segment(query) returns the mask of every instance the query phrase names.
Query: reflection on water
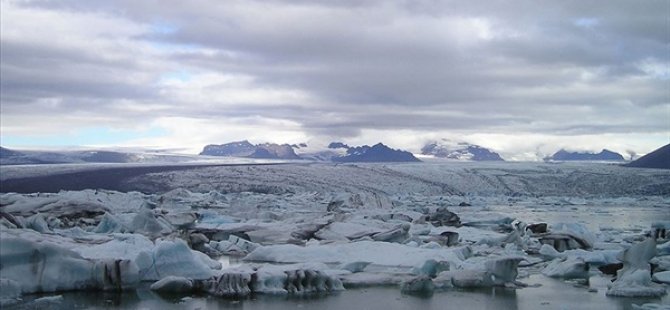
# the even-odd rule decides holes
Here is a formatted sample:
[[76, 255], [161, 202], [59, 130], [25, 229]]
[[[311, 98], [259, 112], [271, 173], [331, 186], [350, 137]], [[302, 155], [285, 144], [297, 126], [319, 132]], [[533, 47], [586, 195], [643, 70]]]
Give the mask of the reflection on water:
[[[437, 292], [430, 297], [424, 297], [402, 294], [397, 287], [380, 287], [360, 289], [353, 289], [329, 295], [311, 295], [304, 297], [298, 297], [259, 295], [240, 300], [234, 300], [204, 295], [160, 295], [151, 291], [145, 286], [135, 291], [120, 293], [86, 292], [71, 292], [62, 294], [63, 298], [61, 303], [49, 306], [39, 305], [44, 309], [95, 309], [108, 308], [141, 309], [224, 309], [228, 308], [245, 309], [356, 309], [382, 310], [399, 309], [579, 309], [589, 310], [594, 309], [633, 309], [632, 304], [654, 303], [669, 304], [670, 300], [668, 296], [661, 298], [611, 298], [605, 296], [607, 279], [599, 277], [591, 280], [591, 286], [598, 292], [589, 292], [583, 287], [576, 287], [572, 284], [538, 275], [534, 275], [521, 281], [531, 284], [541, 283], [541, 287], [530, 287], [519, 289], [496, 288], [472, 290], [453, 290]], [[26, 303], [6, 309], [30, 309], [36, 306], [29, 301], [42, 296], [26, 296]]]

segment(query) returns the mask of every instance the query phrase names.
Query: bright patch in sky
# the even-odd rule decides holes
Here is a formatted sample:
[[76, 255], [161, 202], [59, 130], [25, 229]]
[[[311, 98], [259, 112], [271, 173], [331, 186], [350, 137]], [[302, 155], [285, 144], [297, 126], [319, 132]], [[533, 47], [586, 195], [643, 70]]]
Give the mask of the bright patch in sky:
[[3, 136], [1, 142], [3, 146], [14, 147], [46, 146], [50, 147], [57, 146], [91, 146], [116, 145], [133, 140], [149, 138], [158, 138], [167, 134], [167, 131], [161, 128], [153, 127], [148, 129], [132, 130], [125, 129], [121, 130], [104, 127], [90, 127], [80, 129], [74, 132], [65, 134], [60, 133], [45, 135], [13, 135]]

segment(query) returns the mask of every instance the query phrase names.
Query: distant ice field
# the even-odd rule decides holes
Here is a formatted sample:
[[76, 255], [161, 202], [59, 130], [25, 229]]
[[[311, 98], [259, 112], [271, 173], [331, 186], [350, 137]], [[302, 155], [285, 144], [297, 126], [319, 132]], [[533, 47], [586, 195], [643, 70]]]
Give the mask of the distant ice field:
[[[488, 163], [431, 161], [422, 163], [342, 164], [306, 162], [231, 162], [197, 163], [54, 165], [0, 167], [0, 306], [10, 309], [47, 308], [121, 308], [216, 309], [220, 308], [417, 309], [638, 309], [636, 305], [651, 303], [648, 309], [669, 304], [670, 235], [659, 235], [659, 228], [670, 228], [670, 170], [628, 168], [606, 163]], [[598, 268], [620, 262], [626, 266], [618, 280]]]

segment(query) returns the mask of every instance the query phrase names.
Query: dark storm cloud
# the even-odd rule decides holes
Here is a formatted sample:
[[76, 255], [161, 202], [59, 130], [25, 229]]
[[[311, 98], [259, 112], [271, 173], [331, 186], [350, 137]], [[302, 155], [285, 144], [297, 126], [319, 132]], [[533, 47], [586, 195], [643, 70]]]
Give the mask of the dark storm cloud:
[[[56, 38], [35, 42], [2, 38], [2, 90], [3, 112], [28, 113], [23, 107], [45, 98], [64, 98], [62, 114], [95, 106], [115, 111], [118, 100], [130, 100], [142, 105], [163, 105], [144, 117], [179, 116], [199, 118], [257, 116], [298, 122], [309, 134], [356, 135], [363, 129], [450, 130], [572, 134], [668, 131], [669, 87], [669, 50], [668, 1], [615, 1], [601, 2], [579, 1], [395, 1], [213, 1], [163, 1], [159, 3], [141, 1], [28, 1], [14, 3], [15, 7], [69, 15], [102, 16], [141, 30], [116, 33], [110, 30], [112, 43], [93, 49], [63, 47]], [[167, 95], [159, 81], [168, 72], [183, 69], [196, 75], [200, 72], [249, 77], [243, 86], [252, 94], [260, 89], [296, 91], [306, 95], [298, 102], [260, 98], [255, 104], [226, 101], [224, 86], [221, 99], [194, 101]], [[164, 53], [148, 53], [148, 48], [169, 49]], [[141, 46], [128, 51], [118, 51], [134, 44]], [[110, 51], [119, 55], [106, 57]]]

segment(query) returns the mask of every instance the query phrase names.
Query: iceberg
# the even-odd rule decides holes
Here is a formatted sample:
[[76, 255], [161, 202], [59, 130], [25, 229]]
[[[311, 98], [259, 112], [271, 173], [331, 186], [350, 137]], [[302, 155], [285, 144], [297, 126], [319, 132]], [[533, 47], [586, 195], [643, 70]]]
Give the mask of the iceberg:
[[192, 292], [194, 288], [193, 281], [184, 277], [174, 276], [168, 276], [158, 281], [153, 283], [150, 287], [151, 290], [157, 291], [163, 293], [187, 293]]
[[549, 265], [542, 270], [542, 274], [543, 274], [549, 277], [569, 279], [588, 279], [589, 275], [589, 264], [585, 262], [582, 258], [577, 258], [571, 257], [569, 258], [557, 258], [551, 261]]
[[168, 276], [179, 276], [194, 279], [206, 279], [213, 276], [218, 272], [210, 266], [217, 266], [216, 262], [210, 263], [203, 262], [204, 259], [212, 260], [208, 258], [200, 256], [197, 251], [191, 250], [183, 240], [178, 239], [173, 241], [159, 240], [151, 251], [144, 251], [139, 254], [135, 261], [139, 267], [142, 280], [158, 280]]
[[2, 284], [14, 291], [17, 283], [22, 293], [55, 292], [69, 290], [123, 290], [135, 287], [139, 281], [139, 270], [134, 261], [122, 259], [108, 260], [95, 260], [87, 259], [73, 251], [58, 245], [47, 242], [36, 242], [18, 237], [3, 237], [0, 247], [0, 263], [2, 267], [2, 277], [7, 280]]
[[652, 277], [649, 262], [656, 254], [656, 242], [654, 238], [648, 238], [644, 241], [633, 245], [620, 254], [620, 259], [624, 265], [622, 269], [618, 271], [617, 278], [609, 287], [606, 293], [609, 296], [632, 297], [658, 297], [666, 294], [666, 290], [663, 286], [652, 283]]
[[670, 284], [670, 271], [663, 271], [661, 272], [653, 273], [652, 280], [659, 283]]

